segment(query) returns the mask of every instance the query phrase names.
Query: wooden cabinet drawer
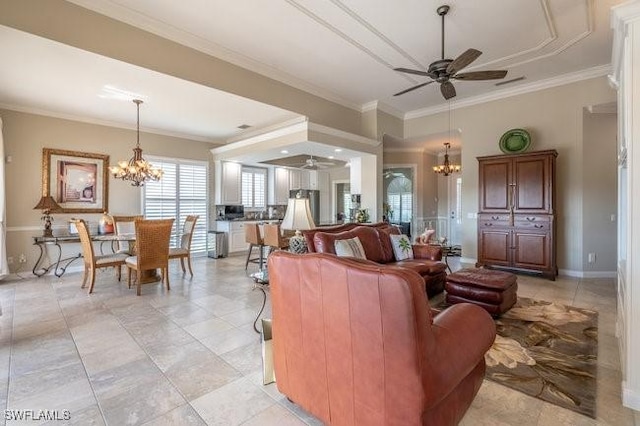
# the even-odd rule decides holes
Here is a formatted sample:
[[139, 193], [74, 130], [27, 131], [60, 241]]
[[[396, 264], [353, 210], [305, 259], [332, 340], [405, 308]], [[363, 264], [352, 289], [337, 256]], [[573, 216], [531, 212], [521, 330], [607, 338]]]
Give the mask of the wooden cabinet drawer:
[[548, 231], [550, 228], [550, 224], [547, 220], [547, 222], [530, 222], [516, 221], [518, 222], [514, 222], [514, 228], [530, 230], [535, 230]]
[[550, 215], [527, 215], [519, 214], [514, 216], [514, 220], [517, 222], [534, 223], [549, 223], [550, 219]]

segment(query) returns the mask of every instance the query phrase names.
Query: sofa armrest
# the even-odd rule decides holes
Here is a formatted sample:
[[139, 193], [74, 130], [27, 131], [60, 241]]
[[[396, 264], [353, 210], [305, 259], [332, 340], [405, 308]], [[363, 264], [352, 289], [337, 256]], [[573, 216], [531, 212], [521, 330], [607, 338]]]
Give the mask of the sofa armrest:
[[425, 244], [412, 244], [413, 250], [414, 258], [420, 259], [424, 259], [436, 261], [442, 261], [442, 251], [441, 247]]
[[447, 395], [483, 360], [485, 353], [489, 350], [495, 339], [496, 329], [494, 321], [486, 311], [478, 306], [466, 303], [451, 306], [433, 318], [432, 330], [434, 337], [434, 348], [433, 353], [429, 354], [427, 362], [433, 363], [432, 375], [429, 386], [439, 390], [442, 397]]

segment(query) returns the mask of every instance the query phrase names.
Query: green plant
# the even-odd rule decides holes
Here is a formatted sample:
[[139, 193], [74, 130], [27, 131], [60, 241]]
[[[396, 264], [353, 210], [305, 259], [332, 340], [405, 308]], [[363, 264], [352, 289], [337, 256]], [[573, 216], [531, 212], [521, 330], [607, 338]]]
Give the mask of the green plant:
[[409, 253], [412, 249], [410, 241], [406, 238], [403, 238], [399, 240], [398, 244], [401, 250], [405, 253]]

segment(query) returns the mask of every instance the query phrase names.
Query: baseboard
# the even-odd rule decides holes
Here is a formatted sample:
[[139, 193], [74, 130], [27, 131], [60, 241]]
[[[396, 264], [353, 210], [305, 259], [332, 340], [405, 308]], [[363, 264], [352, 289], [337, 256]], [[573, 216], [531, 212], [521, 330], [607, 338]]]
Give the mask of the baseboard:
[[560, 269], [559, 271], [559, 275], [564, 276], [576, 278], [617, 278], [617, 271], [578, 271], [574, 270]]
[[634, 410], [640, 411], [640, 392], [636, 389], [628, 389], [626, 381], [622, 381], [622, 401], [623, 405]]

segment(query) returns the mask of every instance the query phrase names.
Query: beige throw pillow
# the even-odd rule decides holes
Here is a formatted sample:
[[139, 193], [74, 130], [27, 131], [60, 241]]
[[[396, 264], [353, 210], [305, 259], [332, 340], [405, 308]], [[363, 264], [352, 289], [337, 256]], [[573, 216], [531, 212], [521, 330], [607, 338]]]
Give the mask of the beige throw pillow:
[[390, 235], [392, 245], [396, 261], [399, 261], [407, 259], [414, 259], [413, 251], [411, 242], [407, 235], [401, 234], [403, 235]]
[[337, 256], [342, 257], [354, 257], [362, 259], [366, 259], [365, 251], [359, 238], [355, 237], [350, 239], [335, 240], [334, 245]]

